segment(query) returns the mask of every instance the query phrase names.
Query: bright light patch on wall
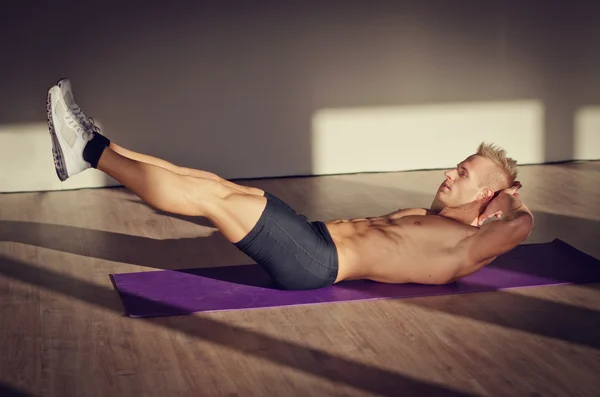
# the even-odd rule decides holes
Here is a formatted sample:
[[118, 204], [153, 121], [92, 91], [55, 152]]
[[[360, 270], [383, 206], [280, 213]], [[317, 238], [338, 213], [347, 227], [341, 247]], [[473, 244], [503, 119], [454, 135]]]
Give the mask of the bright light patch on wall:
[[573, 159], [578, 160], [596, 160], [600, 159], [600, 106], [590, 106], [579, 109], [576, 113], [575, 117], [574, 148]]
[[0, 125], [0, 192], [18, 192], [73, 189], [114, 185], [114, 181], [95, 169], [87, 170], [63, 182], [58, 179], [55, 171], [52, 154], [52, 146], [48, 130], [48, 124], [44, 123], [28, 123], [4, 125]]
[[543, 163], [544, 151], [543, 103], [533, 100], [520, 101], [461, 103], [360, 108], [322, 109], [315, 114], [312, 121], [312, 140], [313, 170], [314, 174], [396, 171], [453, 167], [462, 159], [473, 153], [481, 141], [493, 142], [503, 147], [522, 164]]

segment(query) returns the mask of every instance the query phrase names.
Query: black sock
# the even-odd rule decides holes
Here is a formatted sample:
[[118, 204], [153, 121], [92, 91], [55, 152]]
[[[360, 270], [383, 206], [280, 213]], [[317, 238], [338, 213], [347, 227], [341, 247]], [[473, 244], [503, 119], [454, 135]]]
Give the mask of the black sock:
[[93, 168], [97, 168], [98, 162], [105, 148], [110, 145], [110, 140], [104, 136], [99, 133], [94, 133], [94, 137], [86, 145], [83, 152], [83, 156], [84, 160], [90, 163]]

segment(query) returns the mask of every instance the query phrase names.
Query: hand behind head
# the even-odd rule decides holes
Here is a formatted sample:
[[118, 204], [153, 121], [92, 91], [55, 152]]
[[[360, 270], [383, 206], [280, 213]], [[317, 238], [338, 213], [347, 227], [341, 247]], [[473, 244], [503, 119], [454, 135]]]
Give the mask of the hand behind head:
[[511, 187], [506, 189], [500, 190], [495, 192], [494, 197], [490, 201], [486, 207], [484, 211], [479, 217], [478, 224], [481, 225], [490, 218], [495, 218], [500, 219], [503, 217], [504, 213], [508, 206], [506, 205], [512, 200], [507, 200], [507, 197], [510, 196], [518, 197], [517, 191], [523, 186], [519, 181], [515, 181]]

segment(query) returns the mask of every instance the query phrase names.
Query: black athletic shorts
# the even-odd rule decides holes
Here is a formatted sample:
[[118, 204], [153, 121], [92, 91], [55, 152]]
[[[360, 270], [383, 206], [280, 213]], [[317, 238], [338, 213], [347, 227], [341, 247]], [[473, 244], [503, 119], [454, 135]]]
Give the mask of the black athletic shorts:
[[256, 225], [241, 241], [237, 242], [235, 246], [263, 267], [273, 279], [278, 288], [289, 290], [302, 290], [322, 288], [332, 285], [337, 277], [338, 267], [338, 259], [336, 247], [324, 223], [319, 221], [309, 222], [305, 216], [297, 214], [294, 210], [281, 200], [269, 193], [264, 192], [268, 202]]

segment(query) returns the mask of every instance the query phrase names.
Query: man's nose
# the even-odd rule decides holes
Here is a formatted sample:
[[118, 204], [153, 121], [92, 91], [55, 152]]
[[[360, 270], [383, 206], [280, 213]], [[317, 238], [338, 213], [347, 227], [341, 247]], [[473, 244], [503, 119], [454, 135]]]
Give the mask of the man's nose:
[[453, 171], [454, 170], [449, 170], [444, 173], [447, 179], [451, 180], [451, 175]]

